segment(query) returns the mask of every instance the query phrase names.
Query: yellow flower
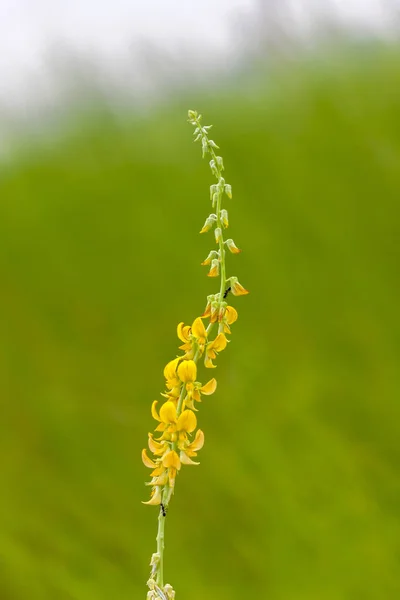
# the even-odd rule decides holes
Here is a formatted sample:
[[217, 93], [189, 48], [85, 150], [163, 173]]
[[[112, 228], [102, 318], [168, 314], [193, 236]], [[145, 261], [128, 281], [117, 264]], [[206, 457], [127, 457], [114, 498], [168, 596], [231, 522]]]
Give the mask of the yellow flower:
[[224, 333], [220, 332], [217, 336], [214, 341], [207, 344], [206, 349], [206, 354], [204, 363], [207, 368], [215, 368], [215, 366], [211, 361], [216, 358], [217, 354], [226, 348], [228, 341]]
[[208, 395], [212, 395], [215, 391], [217, 386], [217, 382], [214, 377], [203, 386], [200, 382], [195, 382], [191, 396], [191, 398], [187, 397], [185, 400], [185, 405], [192, 410], [196, 410], [193, 404], [193, 400], [198, 401], [196, 402], [201, 402], [201, 394]]
[[186, 352], [184, 359], [192, 359], [197, 348], [201, 354], [203, 353], [205, 344], [207, 339], [207, 333], [201, 317], [197, 317], [190, 328], [190, 326], [185, 326], [183, 322], [179, 323], [177, 329], [177, 334], [179, 339], [185, 343], [178, 348]]
[[182, 357], [178, 357], [168, 363], [164, 369], [164, 376], [166, 379], [166, 386], [169, 391], [167, 396], [179, 397], [180, 381], [176, 374], [177, 367]]
[[181, 462], [179, 457], [175, 450], [171, 450], [164, 455], [162, 462], [163, 466], [167, 469], [168, 477], [168, 482], [171, 488], [173, 488], [175, 484], [175, 480], [177, 472], [181, 467]]
[[197, 456], [197, 452], [203, 447], [204, 443], [204, 433], [199, 429], [196, 433], [194, 441], [190, 443], [186, 440], [182, 440], [178, 446], [180, 450], [180, 460], [182, 464], [191, 465], [197, 465], [200, 463], [192, 461], [190, 457]]
[[231, 306], [226, 306], [221, 319], [218, 319], [223, 323], [224, 327], [224, 332], [227, 333], [231, 333], [231, 331], [229, 326], [235, 322], [238, 318], [238, 314], [235, 308]]

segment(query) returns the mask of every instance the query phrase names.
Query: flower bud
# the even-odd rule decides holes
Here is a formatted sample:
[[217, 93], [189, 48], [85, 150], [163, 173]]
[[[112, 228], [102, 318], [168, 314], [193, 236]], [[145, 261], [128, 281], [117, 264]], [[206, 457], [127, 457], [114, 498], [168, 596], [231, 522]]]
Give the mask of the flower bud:
[[249, 293], [239, 282], [237, 278], [238, 277], [232, 277], [230, 278], [231, 286], [231, 290], [232, 294], [236, 296], [245, 295]]
[[210, 187], [210, 200], [213, 201], [213, 197], [216, 192], [218, 192], [218, 185], [216, 184], [212, 184]]
[[224, 170], [223, 159], [221, 156], [217, 156], [216, 158], [217, 164], [219, 168], [221, 171]]
[[214, 232], [215, 236], [216, 243], [218, 244], [220, 241], [222, 236], [222, 232], [220, 227], [217, 227]]
[[225, 192], [227, 196], [231, 199], [232, 197], [232, 188], [230, 184], [225, 184], [224, 189]]
[[209, 273], [208, 272], [208, 277], [218, 277], [219, 275], [219, 265], [220, 263], [218, 259], [213, 259], [211, 263], [211, 267]]
[[209, 231], [217, 220], [217, 216], [214, 214], [210, 214], [207, 218], [204, 224], [202, 229], [201, 229], [200, 233], [203, 233]]
[[198, 115], [197, 111], [192, 110], [188, 110], [188, 116], [190, 120], [194, 120], [196, 119]]
[[226, 209], [222, 209], [220, 213], [220, 217], [224, 228], [227, 228], [229, 225], [228, 217], [228, 213]]
[[204, 159], [205, 154], [210, 151], [209, 150], [207, 140], [204, 136], [202, 139], [202, 156]]
[[218, 258], [219, 254], [219, 252], [214, 250], [212, 252], [211, 250], [207, 257], [201, 264], [203, 266], [208, 265], [211, 263], [212, 259]]
[[225, 242], [228, 248], [231, 253], [236, 254], [240, 253], [241, 251], [236, 245], [232, 239], [229, 239]]
[[[218, 176], [218, 169], [217, 167], [214, 159], [212, 159], [209, 164], [212, 172], [217, 178]], [[217, 158], [218, 160], [218, 157]]]

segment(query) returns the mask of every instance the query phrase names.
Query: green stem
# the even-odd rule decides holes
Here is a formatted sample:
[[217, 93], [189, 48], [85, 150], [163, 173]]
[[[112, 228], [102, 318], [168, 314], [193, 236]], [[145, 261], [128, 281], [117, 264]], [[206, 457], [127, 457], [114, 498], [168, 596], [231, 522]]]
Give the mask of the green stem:
[[[156, 578], [156, 582], [162, 589], [164, 585], [163, 578], [163, 569], [164, 547], [164, 539], [165, 518], [162, 510], [160, 510], [158, 520], [158, 529], [156, 541], [157, 541], [157, 553], [159, 556], [159, 560]], [[165, 495], [165, 489], [164, 492]]]

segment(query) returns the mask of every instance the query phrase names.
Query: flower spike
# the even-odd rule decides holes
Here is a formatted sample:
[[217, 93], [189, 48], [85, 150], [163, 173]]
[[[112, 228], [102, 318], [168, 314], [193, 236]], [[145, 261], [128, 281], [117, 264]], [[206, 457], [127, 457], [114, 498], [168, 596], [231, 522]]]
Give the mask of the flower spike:
[[227, 250], [235, 256], [241, 252], [232, 239], [224, 239], [224, 232], [229, 226], [228, 211], [222, 207], [223, 200], [232, 198], [232, 189], [223, 176], [224, 167], [223, 158], [214, 152], [220, 148], [208, 135], [210, 127], [202, 124], [202, 116], [193, 110], [188, 110], [188, 120], [194, 127], [194, 142], [200, 142], [203, 157], [208, 156], [209, 166], [217, 181], [210, 186], [210, 200], [213, 211], [206, 219], [200, 233], [205, 233], [212, 230], [218, 249], [211, 249], [201, 264], [209, 267], [208, 278], [220, 278], [219, 291], [208, 296], [205, 311], [188, 326], [183, 321], [178, 324], [176, 332], [180, 343], [181, 354], [169, 361], [164, 368], [165, 388], [161, 395], [164, 399], [160, 406], [158, 400], [152, 401], [151, 414], [155, 422], [154, 433], [147, 434], [150, 456], [144, 448], [142, 452], [142, 462], [146, 468], [151, 469], [150, 480], [145, 485], [151, 487], [150, 499], [142, 504], [159, 507], [157, 545], [157, 551], [152, 555], [150, 577], [147, 583], [148, 589], [147, 600], [174, 600], [175, 592], [170, 584], [163, 583], [164, 526], [170, 502], [175, 489], [176, 480], [183, 467], [200, 465], [195, 459], [204, 445], [204, 432], [198, 428], [197, 407], [203, 396], [208, 397], [215, 393], [218, 383], [214, 377], [204, 383], [197, 380], [201, 358], [206, 368], [215, 368], [218, 355], [227, 348], [229, 340], [226, 336], [231, 334], [231, 326], [238, 318], [237, 310], [228, 304], [228, 295], [240, 296], [248, 293], [235, 276], [226, 277], [226, 258]]

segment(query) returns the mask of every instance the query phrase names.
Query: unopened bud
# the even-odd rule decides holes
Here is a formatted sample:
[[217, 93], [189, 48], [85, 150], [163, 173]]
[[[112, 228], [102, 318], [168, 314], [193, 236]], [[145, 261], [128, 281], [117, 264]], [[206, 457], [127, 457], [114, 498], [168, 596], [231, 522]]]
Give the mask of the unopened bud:
[[225, 242], [228, 248], [231, 253], [236, 254], [240, 253], [241, 251], [236, 245], [232, 239], [229, 239]]
[[209, 273], [208, 272], [208, 277], [218, 277], [219, 275], [219, 265], [220, 263], [218, 259], [213, 259], [211, 263], [211, 267]]
[[209, 164], [212, 172], [217, 178], [218, 176], [218, 170], [214, 159], [212, 159]]
[[219, 244], [220, 241], [222, 236], [222, 231], [220, 227], [217, 227], [214, 232], [215, 236], [216, 243]]
[[228, 217], [228, 213], [226, 209], [222, 209], [220, 213], [220, 217], [224, 228], [227, 228], [229, 225]]
[[214, 224], [217, 220], [217, 216], [214, 214], [210, 214], [207, 218], [204, 224], [202, 229], [201, 229], [200, 233], [203, 233], [208, 231], [212, 228]]
[[224, 170], [223, 159], [221, 156], [217, 156], [216, 158], [217, 164], [219, 168], [221, 171]]
[[216, 184], [212, 184], [210, 187], [210, 200], [213, 201], [213, 197], [216, 192], [218, 192], [218, 185]]
[[188, 116], [190, 120], [195, 120], [197, 117], [197, 111], [192, 110], [188, 110]]
[[212, 252], [211, 250], [207, 257], [201, 264], [203, 266], [208, 265], [211, 263], [212, 259], [218, 258], [219, 254], [217, 251], [213, 250]]
[[227, 196], [231, 199], [232, 197], [232, 188], [230, 184], [225, 184], [225, 188], [224, 190]]
[[202, 139], [202, 156], [204, 159], [205, 154], [210, 151], [209, 150], [207, 140], [204, 136]]
[[170, 584], [166, 584], [164, 587], [164, 591], [166, 592], [168, 599], [169, 600], [174, 600], [175, 598], [175, 592], [171, 585]]
[[214, 148], [219, 149], [219, 148], [213, 140], [209, 140], [209, 142], [208, 142], [211, 147]]
[[237, 278], [238, 277], [231, 277], [230, 280], [231, 286], [231, 290], [232, 294], [236, 296], [245, 295], [249, 293], [239, 282]]

